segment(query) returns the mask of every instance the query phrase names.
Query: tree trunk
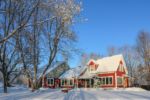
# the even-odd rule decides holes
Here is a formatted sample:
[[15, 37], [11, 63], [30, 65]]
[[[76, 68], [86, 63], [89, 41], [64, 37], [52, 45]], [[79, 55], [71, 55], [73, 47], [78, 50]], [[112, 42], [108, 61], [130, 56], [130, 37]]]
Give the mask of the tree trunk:
[[6, 76], [4, 76], [3, 85], [4, 85], [3, 88], [4, 93], [7, 93], [7, 81]]

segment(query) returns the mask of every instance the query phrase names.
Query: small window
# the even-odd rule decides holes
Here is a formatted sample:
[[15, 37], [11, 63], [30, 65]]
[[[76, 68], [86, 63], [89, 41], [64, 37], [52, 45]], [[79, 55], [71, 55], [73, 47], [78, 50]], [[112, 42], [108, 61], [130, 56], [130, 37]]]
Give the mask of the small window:
[[48, 80], [48, 85], [54, 85], [54, 80], [55, 79], [51, 78], [46, 79]]
[[106, 78], [106, 82], [107, 86], [109, 84], [108, 81], [109, 83], [109, 78], [107, 76]]
[[103, 77], [99, 79], [101, 80], [100, 81], [102, 85], [111, 85], [112, 83], [112, 77]]
[[65, 80], [61, 80], [62, 85], [65, 85]]
[[73, 84], [73, 80], [71, 79], [62, 79], [61, 81], [61, 85], [64, 86], [72, 86]]
[[73, 85], [73, 80], [70, 80], [70, 85]]
[[95, 72], [96, 70], [96, 66], [94, 65], [90, 65], [89, 68], [90, 73], [91, 72]]
[[102, 78], [102, 84], [105, 85], [105, 78]]
[[122, 85], [123, 84], [123, 80], [122, 77], [118, 77], [117, 79], [117, 83], [118, 85]]
[[109, 79], [108, 84], [112, 84], [112, 77], [109, 77]]
[[125, 67], [121, 66], [122, 68], [122, 72], [124, 72], [124, 68]]
[[63, 80], [65, 81], [65, 85], [69, 85], [68, 84], [67, 80]]
[[124, 72], [124, 68], [123, 65], [119, 65], [119, 70], [120, 72]]

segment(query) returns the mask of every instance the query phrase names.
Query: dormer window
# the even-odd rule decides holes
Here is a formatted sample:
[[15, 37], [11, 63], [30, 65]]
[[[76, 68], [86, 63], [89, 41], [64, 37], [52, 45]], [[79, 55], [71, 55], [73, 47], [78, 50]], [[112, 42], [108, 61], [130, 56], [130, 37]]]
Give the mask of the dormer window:
[[120, 72], [124, 72], [124, 67], [122, 61], [120, 61], [119, 69], [118, 69]]
[[88, 66], [88, 71], [91, 72], [91, 73], [96, 71], [98, 67], [97, 63], [96, 65], [95, 62], [91, 61]]
[[98, 65], [89, 65], [89, 69], [88, 67], [89, 71], [90, 72], [95, 72], [97, 69]]
[[94, 65], [90, 66], [90, 71], [92, 72], [96, 70]]

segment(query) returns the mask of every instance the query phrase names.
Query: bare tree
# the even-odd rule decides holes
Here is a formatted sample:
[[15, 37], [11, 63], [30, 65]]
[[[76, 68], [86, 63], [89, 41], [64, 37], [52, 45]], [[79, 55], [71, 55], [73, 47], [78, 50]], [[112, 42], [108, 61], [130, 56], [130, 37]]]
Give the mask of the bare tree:
[[[15, 33], [22, 29], [26, 24], [30, 18], [35, 7], [39, 3], [34, 2], [36, 4], [33, 6], [31, 6], [33, 2], [29, 3], [24, 0], [1, 0], [0, 3], [0, 39], [0, 43], [2, 43], [0, 46], [0, 62], [1, 66], [0, 71], [2, 72], [3, 76], [4, 91], [6, 94], [7, 90], [7, 86], [9, 86], [12, 81], [18, 76], [18, 74], [16, 75], [14, 74], [18, 73], [17, 67], [20, 62], [20, 56], [18, 52], [17, 51], [17, 47], [15, 37]], [[18, 20], [17, 20], [19, 16], [22, 16], [21, 20], [18, 24]], [[11, 76], [15, 75], [14, 78]]]
[[[74, 44], [76, 42], [76, 38], [77, 38], [75, 33], [72, 29], [72, 25], [76, 19], [80, 12], [80, 3], [74, 0], [29, 0], [31, 1], [23, 0], [1, 0], [0, 3], [0, 23], [1, 21], [0, 28], [0, 44], [1, 50], [0, 48], [1, 53], [0, 58], [1, 67], [0, 69], [3, 74], [4, 84], [4, 92], [7, 92], [8, 80], [10, 74], [7, 73], [14, 72], [18, 66], [22, 66], [24, 70], [23, 70], [26, 75], [31, 81], [32, 87], [33, 89], [37, 89], [41, 79], [46, 72], [51, 66], [58, 54], [62, 54], [69, 55], [73, 52], [76, 51]], [[39, 77], [38, 73], [39, 67], [43, 67], [43, 71]], [[8, 56], [7, 56], [10, 51], [13, 52]], [[45, 63], [43, 65], [43, 59]]]
[[150, 33], [146, 32], [143, 32], [139, 33], [139, 34], [137, 38], [137, 43], [136, 47], [137, 45], [137, 50], [139, 54], [143, 59], [144, 63], [146, 67], [150, 67]]
[[99, 54], [93, 53], [88, 54], [86, 53], [82, 53], [81, 57], [80, 60], [81, 58], [80, 62], [81, 66], [86, 66], [89, 60], [92, 59], [96, 60], [102, 58], [103, 56]]
[[[31, 0], [28, 2], [25, 0], [1, 0], [0, 3], [0, 13], [1, 17], [0, 19], [1, 23], [0, 27], [1, 26], [0, 30], [2, 31], [0, 31], [3, 36], [0, 41], [0, 45], [1, 44], [5, 42], [10, 38], [17, 32], [25, 27], [30, 26], [28, 25], [27, 24], [29, 20], [32, 15], [32, 14], [39, 4], [40, 0]], [[15, 23], [17, 22], [17, 18], [18, 16], [22, 16], [22, 18], [20, 22], [21, 23]], [[4, 32], [1, 28], [4, 27], [4, 24], [6, 28], [7, 26], [7, 36], [3, 35], [6, 33], [6, 29]], [[11, 28], [11, 26], [13, 23], [13, 28]]]
[[126, 65], [128, 69], [128, 73], [130, 77], [131, 81], [130, 79], [131, 85], [132, 87], [135, 83], [135, 79], [137, 79], [137, 67], [141, 64], [141, 60], [139, 54], [138, 56], [138, 52], [137, 52], [135, 47], [133, 46], [125, 45], [121, 47], [118, 47], [118, 48], [114, 46], [108, 47], [108, 55], [111, 56], [117, 54], [123, 54], [126, 64]]
[[4, 93], [7, 93], [7, 87], [11, 85], [11, 84], [14, 80], [21, 72], [19, 70], [19, 66], [18, 66], [20, 63], [20, 56], [16, 49], [16, 41], [15, 43], [14, 39], [12, 39], [8, 41], [13, 42], [14, 42], [14, 45], [13, 45], [8, 42], [3, 43], [0, 47], [0, 72], [2, 73], [3, 77], [3, 83], [4, 89]]
[[[31, 17], [30, 22], [31, 24], [32, 22], [32, 26], [26, 28], [25, 30], [21, 30], [23, 36], [22, 36], [18, 34], [18, 40], [19, 50], [22, 56], [21, 55], [23, 65], [26, 73], [28, 77], [31, 81], [32, 87], [32, 89], [37, 89], [43, 76], [46, 72], [51, 66], [58, 54], [64, 54], [68, 55], [72, 53], [71, 52], [75, 51], [74, 44], [76, 41], [76, 35], [72, 29], [71, 30], [72, 23], [73, 25], [75, 18], [76, 20], [76, 15], [78, 15], [80, 11], [80, 5], [76, 2], [73, 0], [52, 0], [50, 1], [41, 1], [38, 7], [35, 9], [34, 16]], [[52, 19], [45, 22], [46, 23], [36, 24], [39, 20], [43, 20], [46, 19]], [[39, 67], [41, 67], [44, 66], [41, 74], [39, 77], [38, 71]], [[45, 63], [47, 64], [42, 64], [43, 58]], [[31, 59], [29, 62], [27, 60], [28, 58]]]
[[142, 66], [143, 64], [144, 68], [142, 72], [144, 73], [144, 72], [148, 74], [149, 75], [147, 75], [144, 77], [147, 81], [149, 85], [150, 83], [150, 33], [146, 32], [140, 32], [137, 37], [136, 48], [138, 53], [142, 59], [143, 61]]
[[131, 85], [132, 87], [136, 82], [135, 83], [136, 80], [134, 79], [137, 79], [137, 67], [141, 64], [141, 60], [139, 56], [137, 51], [136, 51], [135, 47], [126, 45], [127, 46], [124, 46], [120, 48], [119, 49], [118, 51], [124, 55], [124, 60], [125, 58], [126, 65], [128, 69], [128, 73], [130, 77], [131, 81], [130, 79]]

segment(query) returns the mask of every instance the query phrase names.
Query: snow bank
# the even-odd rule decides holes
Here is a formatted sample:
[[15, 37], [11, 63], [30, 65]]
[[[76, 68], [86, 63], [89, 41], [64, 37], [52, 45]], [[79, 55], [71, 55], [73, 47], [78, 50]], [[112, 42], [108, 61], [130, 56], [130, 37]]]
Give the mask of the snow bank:
[[148, 91], [141, 88], [136, 87], [132, 87], [130, 88], [83, 88], [73, 89], [74, 92], [74, 90], [78, 90], [91, 91], [140, 91], [138, 92], [142, 91], [140, 92], [144, 91]]
[[119, 91], [147, 91], [141, 88], [136, 87], [132, 87], [130, 88], [120, 88], [108, 89], [106, 90]]
[[[28, 88], [18, 87], [14, 87], [10, 88], [9, 88], [9, 92], [8, 94], [0, 93], [0, 100], [128, 100], [126, 99], [135, 100], [150, 100], [150, 92], [148, 91], [146, 91], [140, 88], [134, 88], [136, 87], [130, 88], [124, 88], [112, 89], [94, 88], [76, 88], [71, 90], [67, 93], [65, 93], [61, 92], [61, 89], [57, 89], [41, 88], [38, 90], [34, 92], [29, 91], [29, 89]], [[137, 91], [139, 92], [134, 92]], [[11, 92], [10, 90], [11, 89]]]
[[147, 91], [141, 88], [134, 87], [132, 88], [125, 88], [126, 91]]
[[51, 88], [39, 88], [39, 89], [34, 92], [38, 92], [36, 93], [40, 92], [43, 92], [48, 90], [49, 89]]

